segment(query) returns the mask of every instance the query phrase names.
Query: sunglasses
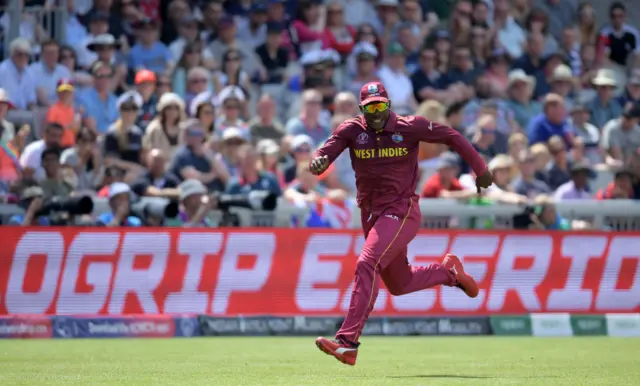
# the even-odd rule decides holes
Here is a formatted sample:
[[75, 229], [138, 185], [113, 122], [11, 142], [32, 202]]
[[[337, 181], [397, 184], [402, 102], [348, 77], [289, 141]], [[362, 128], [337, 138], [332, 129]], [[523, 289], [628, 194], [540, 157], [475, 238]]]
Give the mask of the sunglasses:
[[229, 57], [228, 56], [227, 61], [238, 61], [240, 60], [239, 57]]
[[374, 102], [363, 106], [363, 109], [365, 113], [369, 113], [382, 112], [386, 111], [389, 107], [389, 106], [388, 102]]
[[191, 137], [204, 137], [204, 132], [199, 130], [187, 130], [187, 135]]
[[223, 106], [226, 109], [232, 109], [230, 110], [240, 109], [240, 106], [236, 104], [228, 104]]
[[301, 146], [299, 147], [294, 149], [294, 152], [297, 153], [307, 153], [311, 152], [311, 148], [307, 146]]

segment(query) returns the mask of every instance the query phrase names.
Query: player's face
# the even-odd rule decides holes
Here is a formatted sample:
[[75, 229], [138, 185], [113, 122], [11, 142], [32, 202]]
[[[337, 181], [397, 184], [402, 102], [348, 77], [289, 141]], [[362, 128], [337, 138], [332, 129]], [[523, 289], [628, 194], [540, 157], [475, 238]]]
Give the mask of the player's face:
[[384, 127], [389, 117], [390, 111], [391, 102], [374, 102], [368, 104], [361, 107], [367, 126], [375, 130], [379, 130]]

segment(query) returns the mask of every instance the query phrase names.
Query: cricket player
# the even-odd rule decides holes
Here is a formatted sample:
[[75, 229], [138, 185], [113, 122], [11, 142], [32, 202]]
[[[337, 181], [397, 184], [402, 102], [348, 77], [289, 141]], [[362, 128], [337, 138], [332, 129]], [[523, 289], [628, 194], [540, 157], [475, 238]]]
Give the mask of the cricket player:
[[360, 92], [360, 109], [364, 115], [345, 121], [316, 153], [310, 163], [310, 170], [317, 175], [322, 174], [345, 149], [349, 148], [352, 165], [356, 175], [357, 202], [361, 212], [361, 220], [366, 240], [356, 266], [354, 287], [347, 316], [333, 341], [322, 337], [315, 341], [320, 350], [346, 364], [355, 366], [360, 336], [378, 295], [380, 276], [392, 295], [399, 296], [439, 285], [456, 286], [472, 298], [478, 295], [478, 286], [474, 279], [464, 271], [462, 263], [455, 255], [448, 254], [441, 263], [418, 267], [410, 266], [407, 256], [407, 246], [416, 235], [421, 223], [421, 216], [416, 189], [418, 174], [418, 147], [420, 141], [446, 144], [459, 153], [475, 172], [478, 191], [491, 185], [494, 179], [482, 158], [465, 138], [453, 129], [418, 116], [398, 116], [391, 109], [391, 102], [383, 85], [378, 82], [364, 84]]

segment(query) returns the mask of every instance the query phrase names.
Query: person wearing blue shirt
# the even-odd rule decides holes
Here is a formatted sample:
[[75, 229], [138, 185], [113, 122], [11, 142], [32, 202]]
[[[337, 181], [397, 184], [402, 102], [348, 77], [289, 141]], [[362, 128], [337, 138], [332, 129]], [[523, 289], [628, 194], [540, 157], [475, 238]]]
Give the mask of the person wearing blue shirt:
[[143, 224], [141, 219], [130, 214], [130, 203], [132, 195], [131, 189], [126, 183], [120, 182], [114, 182], [109, 187], [109, 205], [111, 209], [111, 212], [104, 213], [99, 215], [97, 221], [98, 225], [120, 227], [120, 226], [129, 227], [141, 227]]
[[0, 63], [0, 88], [5, 90], [13, 107], [20, 110], [29, 109], [36, 106], [36, 84], [27, 67], [31, 53], [31, 45], [29, 41], [23, 38], [17, 38], [10, 43], [10, 52], [11, 56]]
[[94, 86], [80, 92], [76, 93], [76, 104], [84, 110], [83, 118], [85, 121], [85, 125], [90, 126], [94, 125], [97, 131], [103, 135], [113, 123], [118, 119], [117, 100], [116, 96], [110, 91], [110, 82], [114, 74], [114, 71], [111, 65], [105, 62], [98, 61], [92, 65], [91, 70], [94, 81]]
[[167, 46], [158, 41], [159, 35], [158, 26], [155, 21], [149, 19], [145, 19], [135, 24], [139, 34], [139, 38], [135, 45], [131, 48], [129, 55], [129, 67], [131, 70], [138, 71], [142, 69], [146, 69], [156, 73], [165, 73], [171, 62], [172, 58], [171, 52]]
[[553, 199], [546, 195], [541, 195], [535, 198], [535, 205], [533, 212], [530, 216], [531, 222], [530, 229], [549, 230], [571, 230], [571, 223], [566, 219], [562, 217], [557, 213]]
[[528, 137], [531, 145], [542, 142], [545, 143], [552, 137], [557, 135], [563, 138], [567, 147], [573, 146], [573, 141], [575, 134], [573, 128], [569, 123], [567, 119], [567, 115], [564, 98], [557, 94], [550, 94], [545, 97], [543, 105], [543, 113], [535, 117], [530, 123], [528, 129]]
[[231, 180], [228, 185], [226, 191], [229, 194], [247, 194], [253, 191], [267, 191], [278, 196], [282, 193], [277, 178], [271, 173], [258, 170], [257, 165], [258, 156], [256, 151], [252, 145], [244, 144], [238, 150], [238, 162], [240, 166], [240, 177]]

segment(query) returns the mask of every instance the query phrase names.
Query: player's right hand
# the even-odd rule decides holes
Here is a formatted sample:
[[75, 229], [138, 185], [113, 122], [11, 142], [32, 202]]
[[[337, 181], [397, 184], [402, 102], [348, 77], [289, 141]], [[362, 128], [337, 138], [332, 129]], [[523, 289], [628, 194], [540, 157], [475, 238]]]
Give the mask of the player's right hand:
[[329, 166], [329, 160], [328, 156], [324, 155], [326, 156], [321, 156], [313, 158], [310, 164], [310, 168], [311, 172], [315, 175], [321, 175]]

